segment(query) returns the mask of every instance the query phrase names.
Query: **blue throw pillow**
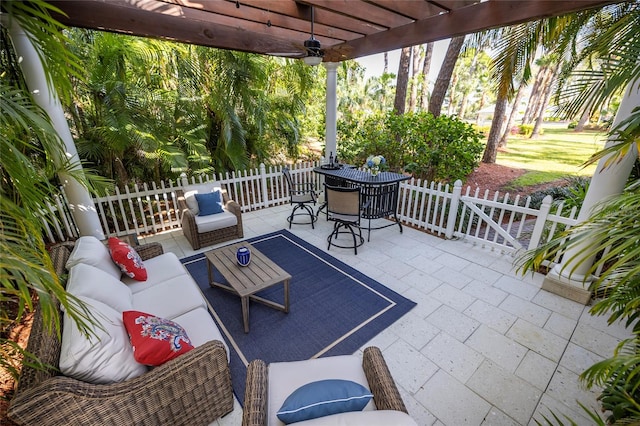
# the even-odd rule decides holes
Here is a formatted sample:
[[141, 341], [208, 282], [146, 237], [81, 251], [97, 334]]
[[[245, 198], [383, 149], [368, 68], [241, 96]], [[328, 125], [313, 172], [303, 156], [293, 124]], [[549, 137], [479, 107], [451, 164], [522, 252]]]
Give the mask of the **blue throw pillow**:
[[302, 386], [293, 392], [285, 401], [276, 415], [283, 423], [288, 424], [339, 413], [363, 410], [373, 396], [371, 392], [363, 386], [352, 381], [332, 379], [313, 382]]
[[223, 210], [220, 191], [215, 191], [213, 192], [200, 194], [196, 193], [195, 197], [198, 203], [199, 212], [198, 216], [203, 216], [215, 214], [224, 212]]

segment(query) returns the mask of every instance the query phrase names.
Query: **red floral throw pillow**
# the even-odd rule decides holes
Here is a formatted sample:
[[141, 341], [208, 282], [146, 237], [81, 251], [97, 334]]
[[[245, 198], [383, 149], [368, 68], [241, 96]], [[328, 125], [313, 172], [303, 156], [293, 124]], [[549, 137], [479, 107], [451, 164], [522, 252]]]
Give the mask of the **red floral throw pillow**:
[[138, 281], [147, 281], [147, 272], [142, 260], [136, 251], [128, 244], [115, 237], [109, 237], [108, 244], [112, 259], [120, 268], [123, 273], [132, 278]]
[[123, 321], [131, 342], [133, 349], [135, 360], [139, 363], [151, 366], [158, 366], [194, 348], [189, 339], [184, 329], [178, 324], [172, 321], [141, 312], [137, 311], [123, 311]]

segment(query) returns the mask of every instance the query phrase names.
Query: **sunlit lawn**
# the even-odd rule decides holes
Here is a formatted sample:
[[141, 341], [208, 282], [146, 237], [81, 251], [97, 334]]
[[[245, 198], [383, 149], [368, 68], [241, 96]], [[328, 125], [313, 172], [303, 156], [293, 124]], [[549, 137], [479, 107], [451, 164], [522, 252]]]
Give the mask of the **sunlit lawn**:
[[535, 140], [514, 135], [508, 139], [507, 147], [498, 153], [496, 162], [501, 165], [528, 170], [526, 174], [517, 179], [513, 184], [520, 186], [528, 186], [547, 182], [570, 176], [592, 175], [596, 166], [592, 164], [586, 167], [582, 166], [592, 155], [603, 147], [607, 137], [603, 132], [588, 131], [577, 133], [570, 129], [554, 127], [544, 129], [544, 133]]

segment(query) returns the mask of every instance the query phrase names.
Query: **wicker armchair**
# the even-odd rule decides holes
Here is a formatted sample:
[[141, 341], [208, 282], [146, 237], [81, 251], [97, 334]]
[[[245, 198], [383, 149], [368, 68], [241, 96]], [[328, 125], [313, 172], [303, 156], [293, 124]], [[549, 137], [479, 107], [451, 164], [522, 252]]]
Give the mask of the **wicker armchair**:
[[[390, 410], [408, 413], [397, 387], [379, 348], [371, 346], [365, 349], [363, 354], [362, 365], [369, 387], [373, 395], [373, 399], [377, 410]], [[269, 369], [263, 360], [254, 360], [248, 366], [247, 373], [242, 426], [264, 426], [268, 424], [268, 397], [268, 385]]]
[[[57, 371], [61, 346], [60, 337], [44, 323], [39, 309], [37, 307], [27, 348], [29, 352], [37, 356], [46, 367], [38, 369], [26, 363], [23, 367], [16, 392], [10, 404], [8, 415], [10, 419], [19, 424], [30, 425], [123, 425], [127, 424], [146, 425], [207, 425], [233, 410], [233, 398], [230, 373], [225, 348], [220, 341], [211, 341], [134, 379], [108, 385], [95, 385], [63, 376]], [[64, 244], [52, 249], [51, 256], [59, 276], [63, 276], [72, 245]], [[135, 247], [143, 260], [162, 254], [162, 247], [158, 242]]]
[[235, 215], [237, 219], [237, 224], [233, 226], [222, 228], [207, 232], [199, 232], [194, 215], [187, 204], [185, 199], [183, 190], [179, 189], [176, 192], [178, 199], [178, 207], [181, 212], [182, 222], [182, 228], [184, 235], [191, 245], [194, 251], [198, 249], [230, 240], [243, 238], [243, 229], [241, 213], [241, 207], [236, 201], [229, 199], [227, 192], [222, 189], [223, 202], [224, 208]]

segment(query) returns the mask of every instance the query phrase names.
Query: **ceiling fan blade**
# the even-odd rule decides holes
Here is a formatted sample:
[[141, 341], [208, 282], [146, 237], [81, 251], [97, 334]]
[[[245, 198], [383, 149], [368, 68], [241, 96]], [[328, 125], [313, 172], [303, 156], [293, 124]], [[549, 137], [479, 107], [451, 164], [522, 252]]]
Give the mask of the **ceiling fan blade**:
[[266, 52], [267, 55], [283, 57], [292, 58], [300, 58], [306, 56], [306, 53], [298, 52]]

